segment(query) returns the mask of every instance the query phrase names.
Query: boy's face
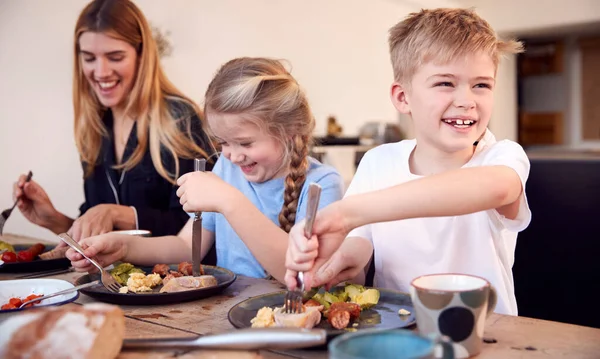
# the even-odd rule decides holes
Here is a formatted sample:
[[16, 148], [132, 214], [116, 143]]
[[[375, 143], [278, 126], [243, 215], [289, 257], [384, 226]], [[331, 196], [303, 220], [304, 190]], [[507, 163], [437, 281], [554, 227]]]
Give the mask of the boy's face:
[[491, 115], [493, 104], [493, 91], [495, 83], [495, 72], [496, 68], [490, 56], [481, 52], [443, 65], [437, 65], [431, 62], [424, 64], [413, 76], [408, 88], [396, 83], [392, 87], [392, 100], [396, 108], [403, 113], [410, 114], [413, 119], [416, 138], [420, 146], [428, 146], [449, 154], [473, 148], [473, 144], [484, 132], [487, 126]]

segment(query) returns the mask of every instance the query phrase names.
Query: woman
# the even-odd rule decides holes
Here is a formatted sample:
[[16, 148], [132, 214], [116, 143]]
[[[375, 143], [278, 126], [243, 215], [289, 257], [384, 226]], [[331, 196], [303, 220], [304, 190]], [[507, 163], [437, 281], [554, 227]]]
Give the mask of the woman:
[[75, 121], [75, 139], [83, 166], [85, 201], [80, 208], [80, 217], [73, 219], [55, 209], [42, 187], [34, 181], [26, 182], [22, 175], [13, 188], [21, 211], [27, 219], [56, 233], [69, 232], [75, 240], [116, 230], [145, 229], [158, 236], [178, 233], [189, 217], [183, 210], [176, 193], [175, 181], [180, 175], [193, 170], [193, 159], [200, 157], [209, 158], [215, 151], [208, 137], [203, 130], [199, 108], [167, 79], [160, 65], [157, 46], [147, 21], [141, 11], [130, 0], [94, 0], [85, 7], [79, 17], [75, 28], [73, 98]]

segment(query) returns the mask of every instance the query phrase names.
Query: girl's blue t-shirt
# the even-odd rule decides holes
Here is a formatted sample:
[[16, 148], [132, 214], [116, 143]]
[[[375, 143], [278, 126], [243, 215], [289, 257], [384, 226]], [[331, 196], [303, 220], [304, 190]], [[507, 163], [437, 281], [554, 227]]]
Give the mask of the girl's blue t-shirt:
[[[202, 216], [204, 229], [215, 233], [217, 260], [217, 265], [230, 270], [238, 274], [258, 278], [264, 278], [269, 275], [259, 263], [222, 214], [213, 212], [204, 212]], [[240, 168], [221, 155], [212, 171], [212, 172], [229, 184], [241, 191], [262, 213], [275, 223], [279, 224], [278, 217], [283, 204], [284, 181], [285, 177], [277, 178], [261, 183], [254, 183], [246, 180]], [[344, 185], [342, 178], [338, 172], [332, 167], [321, 163], [309, 156], [309, 169], [307, 173], [307, 179], [300, 194], [296, 218], [297, 223], [304, 218], [306, 211], [307, 190], [310, 183], [317, 183], [322, 187], [319, 205], [319, 209], [343, 198]]]

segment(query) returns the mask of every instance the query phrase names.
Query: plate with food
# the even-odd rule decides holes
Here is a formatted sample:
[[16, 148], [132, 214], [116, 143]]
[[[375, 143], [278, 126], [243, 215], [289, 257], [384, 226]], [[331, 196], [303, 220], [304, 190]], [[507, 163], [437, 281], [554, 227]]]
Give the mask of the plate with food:
[[64, 269], [71, 267], [70, 261], [64, 255], [69, 247], [65, 246], [58, 248], [53, 245], [45, 245], [41, 243], [37, 243], [33, 245], [12, 245], [6, 242], [0, 241], [0, 252], [2, 252], [0, 259], [0, 273], [18, 273], [37, 272]]
[[[156, 305], [177, 303], [199, 299], [216, 295], [232, 284], [237, 278], [236, 274], [226, 269], [214, 266], [202, 265], [201, 275], [194, 277], [192, 273], [192, 264], [188, 262], [183, 262], [175, 265], [158, 264], [153, 267], [135, 266], [129, 263], [120, 263], [109, 271], [113, 277], [122, 287], [120, 293], [114, 293], [109, 291], [101, 285], [85, 288], [80, 291], [89, 296], [104, 302], [123, 305]], [[76, 280], [75, 285], [80, 285], [100, 279], [100, 273], [82, 275]]]
[[366, 287], [354, 284], [347, 284], [333, 288], [329, 292], [322, 289], [310, 299], [304, 303], [304, 312], [297, 314], [284, 313], [283, 307], [286, 291], [276, 292], [252, 297], [237, 304], [229, 310], [228, 317], [232, 325], [237, 328], [262, 327], [290, 327], [319, 328], [326, 329], [329, 338], [351, 331], [355, 331], [369, 328], [388, 329], [409, 327], [415, 324], [415, 317], [410, 294], [391, 290]]
[[26, 309], [33, 306], [38, 307], [44, 306], [59, 305], [71, 302], [77, 299], [79, 295], [77, 291], [63, 295], [47, 299], [39, 303], [30, 304], [23, 308], [19, 309], [22, 303], [35, 298], [46, 294], [50, 294], [75, 287], [74, 285], [65, 280], [53, 279], [23, 279], [19, 280], [8, 280], [0, 281], [0, 313], [14, 312]]

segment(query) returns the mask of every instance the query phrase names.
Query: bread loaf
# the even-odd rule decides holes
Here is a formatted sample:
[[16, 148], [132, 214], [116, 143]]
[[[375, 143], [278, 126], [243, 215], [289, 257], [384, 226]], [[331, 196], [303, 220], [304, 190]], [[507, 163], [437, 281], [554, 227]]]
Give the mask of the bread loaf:
[[22, 358], [91, 359], [116, 358], [120, 352], [124, 336], [125, 326], [124, 315], [120, 307], [101, 303], [93, 303], [82, 306], [74, 304], [58, 307], [49, 307], [29, 310], [18, 313], [3, 322], [0, 326], [0, 358], [13, 359]]

